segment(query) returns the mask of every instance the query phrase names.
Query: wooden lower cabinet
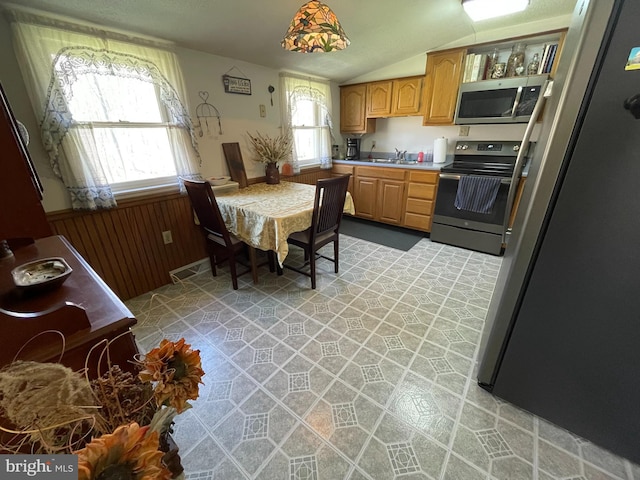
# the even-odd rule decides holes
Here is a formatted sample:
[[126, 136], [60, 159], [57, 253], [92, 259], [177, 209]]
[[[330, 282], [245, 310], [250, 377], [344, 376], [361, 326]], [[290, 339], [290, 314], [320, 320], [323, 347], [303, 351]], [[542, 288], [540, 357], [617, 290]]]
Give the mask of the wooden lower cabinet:
[[353, 197], [358, 217], [426, 232], [430, 231], [439, 176], [439, 172], [410, 169], [405, 169], [334, 164], [332, 175], [340, 175], [348, 173], [352, 175], [349, 190]]
[[354, 197], [356, 216], [391, 224], [398, 225], [402, 224], [406, 186], [406, 170], [400, 169], [392, 169], [380, 167], [355, 167]]
[[400, 225], [402, 221], [403, 211], [403, 201], [406, 185], [404, 181], [391, 180], [387, 179], [379, 179], [378, 190], [377, 219], [383, 222], [387, 223]]
[[439, 176], [437, 171], [409, 171], [407, 198], [405, 206], [403, 226], [424, 231], [430, 231], [437, 187], [438, 180]]
[[353, 187], [354, 181], [354, 167], [349, 165], [339, 165], [337, 164], [332, 166], [331, 175], [333, 177], [345, 175], [351, 175], [348, 186], [348, 191], [353, 197], [354, 191]]
[[363, 177], [359, 176], [355, 179], [354, 192], [355, 190], [354, 200], [356, 211], [356, 216], [373, 220], [376, 220], [376, 194], [378, 179], [370, 177]]

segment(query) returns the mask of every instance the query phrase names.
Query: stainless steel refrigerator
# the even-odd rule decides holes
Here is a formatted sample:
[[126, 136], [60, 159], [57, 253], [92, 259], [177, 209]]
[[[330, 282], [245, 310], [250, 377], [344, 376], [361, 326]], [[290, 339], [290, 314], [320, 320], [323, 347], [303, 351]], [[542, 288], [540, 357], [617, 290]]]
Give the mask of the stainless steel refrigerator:
[[477, 382], [492, 393], [632, 461], [640, 464], [640, 119], [640, 41], [640, 0], [578, 0], [542, 125], [523, 196], [506, 250], [482, 340]]

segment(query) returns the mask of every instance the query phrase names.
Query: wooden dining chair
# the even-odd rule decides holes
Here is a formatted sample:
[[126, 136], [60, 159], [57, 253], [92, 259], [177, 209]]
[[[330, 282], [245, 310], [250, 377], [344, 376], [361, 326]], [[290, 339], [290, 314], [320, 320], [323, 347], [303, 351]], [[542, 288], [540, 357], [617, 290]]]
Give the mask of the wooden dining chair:
[[247, 178], [239, 143], [236, 142], [232, 143], [222, 143], [223, 150], [228, 168], [230, 173], [231, 180], [239, 183], [239, 188], [244, 188], [248, 186]]
[[[193, 209], [198, 219], [199, 224], [205, 239], [213, 276], [217, 276], [216, 266], [228, 260], [234, 290], [238, 290], [238, 277], [251, 271], [254, 283], [258, 283], [255, 249], [242, 241], [229, 232], [222, 217], [214, 194], [209, 182], [192, 180], [182, 179], [186, 189]], [[242, 253], [246, 246], [249, 251], [250, 267], [245, 271], [238, 273], [236, 265], [236, 256]]]
[[[339, 264], [339, 229], [343, 212], [350, 175], [345, 175], [337, 177], [317, 180], [311, 227], [305, 230], [291, 234], [286, 241], [290, 244], [295, 245], [304, 250], [305, 264], [300, 268], [289, 265], [283, 265], [287, 268], [311, 277], [311, 288], [316, 289], [316, 258], [323, 258], [334, 262], [334, 271], [338, 274]], [[334, 253], [334, 258], [319, 254], [318, 250], [333, 241]], [[304, 269], [308, 264], [309, 270]]]

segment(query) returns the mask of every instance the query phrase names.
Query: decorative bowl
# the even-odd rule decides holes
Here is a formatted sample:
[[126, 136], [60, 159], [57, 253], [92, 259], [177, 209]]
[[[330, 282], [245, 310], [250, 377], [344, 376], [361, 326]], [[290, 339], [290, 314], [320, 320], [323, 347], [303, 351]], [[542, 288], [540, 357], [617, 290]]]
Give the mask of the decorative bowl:
[[68, 277], [72, 273], [72, 269], [62, 257], [53, 257], [41, 259], [18, 266], [11, 271], [14, 283], [19, 289], [27, 291], [39, 291], [51, 289], [60, 286]]
[[230, 177], [228, 176], [218, 176], [214, 177], [209, 177], [208, 179], [209, 183], [213, 186], [218, 186], [226, 184], [230, 179]]

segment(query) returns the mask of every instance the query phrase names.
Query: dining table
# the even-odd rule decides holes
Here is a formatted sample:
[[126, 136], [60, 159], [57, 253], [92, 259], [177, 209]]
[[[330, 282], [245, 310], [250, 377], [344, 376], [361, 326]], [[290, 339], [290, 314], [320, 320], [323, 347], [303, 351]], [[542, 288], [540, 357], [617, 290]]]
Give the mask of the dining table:
[[[287, 239], [291, 233], [305, 230], [311, 226], [316, 190], [315, 185], [311, 185], [285, 181], [276, 184], [258, 183], [233, 191], [216, 194], [217, 203], [228, 230], [247, 244], [258, 249], [275, 252], [279, 264], [281, 267], [289, 251]], [[356, 214], [352, 196], [347, 192], [344, 208], [344, 213]]]

